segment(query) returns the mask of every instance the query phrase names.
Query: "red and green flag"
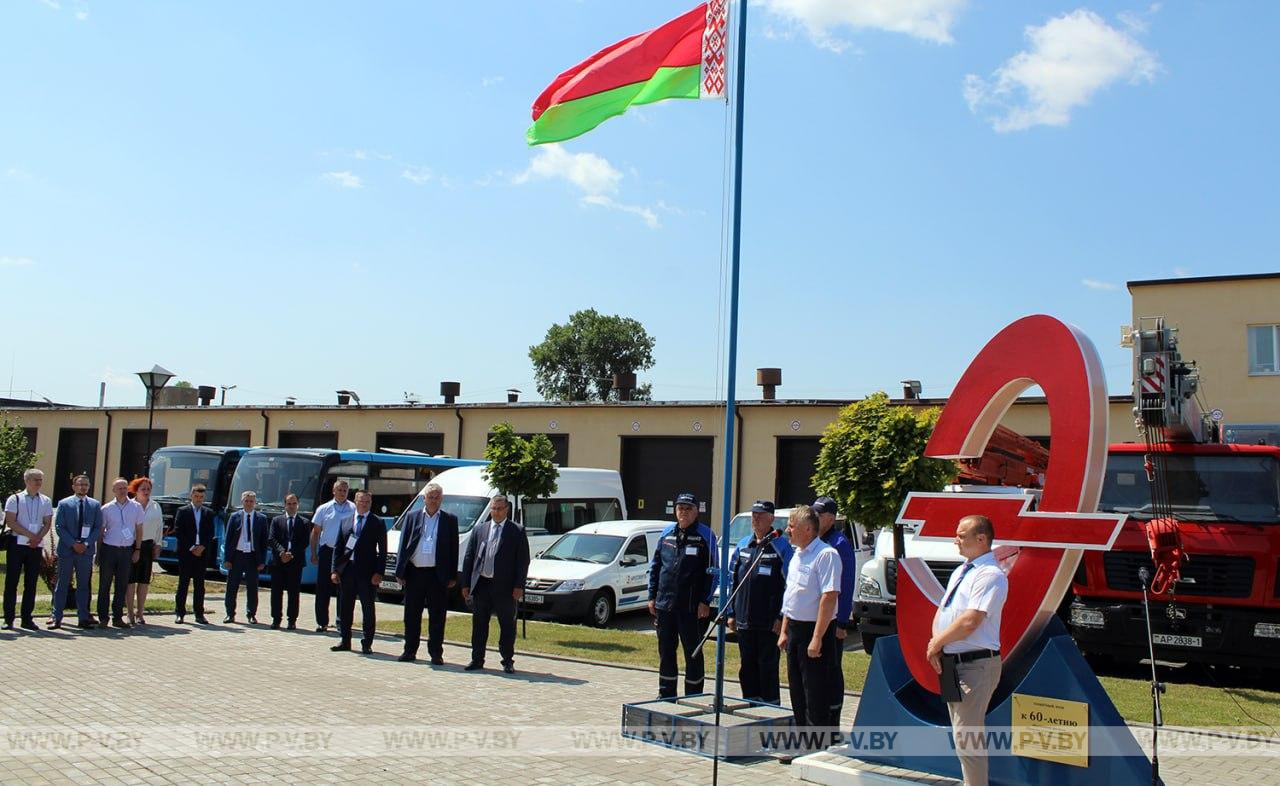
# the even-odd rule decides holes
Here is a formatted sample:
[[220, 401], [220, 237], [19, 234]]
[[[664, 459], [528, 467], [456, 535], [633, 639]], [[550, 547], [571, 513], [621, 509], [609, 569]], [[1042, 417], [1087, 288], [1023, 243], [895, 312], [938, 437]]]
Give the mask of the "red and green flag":
[[725, 55], [728, 0], [711, 0], [655, 29], [634, 35], [606, 48], [558, 76], [532, 104], [533, 123], [525, 134], [530, 145], [562, 141], [585, 133], [611, 117], [624, 113], [628, 107], [670, 99], [723, 99], [725, 95]]

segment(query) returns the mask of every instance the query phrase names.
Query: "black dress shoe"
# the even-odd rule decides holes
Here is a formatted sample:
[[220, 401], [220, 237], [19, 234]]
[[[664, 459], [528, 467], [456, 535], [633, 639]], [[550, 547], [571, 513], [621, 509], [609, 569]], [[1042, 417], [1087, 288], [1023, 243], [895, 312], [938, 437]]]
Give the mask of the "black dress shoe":
[[331, 646], [330, 650], [335, 652], [344, 651], [351, 651], [351, 646], [350, 642], [342, 642], [338, 644]]
[[431, 656], [431, 664], [437, 666], [444, 665], [444, 659], [440, 656]]
[[14, 623], [11, 621], [6, 621], [3, 625], [3, 630], [14, 630]]
[[31, 619], [25, 619], [21, 621], [20, 626], [21, 628], [29, 630], [40, 630], [39, 626]]
[[408, 653], [403, 653], [396, 659], [400, 662], [416, 662], [416, 655]]
[[185, 615], [176, 615], [175, 620], [175, 624], [184, 624], [185, 620]]
[[293, 620], [289, 620], [287, 624], [287, 630], [296, 630], [297, 628], [296, 622]]
[[326, 632], [328, 627], [327, 625], [317, 625], [314, 632], [321, 633]]
[[247, 618], [248, 623], [252, 625], [258, 624], [258, 620], [256, 619], [256, 615], [250, 614]]
[[83, 620], [79, 620], [77, 624], [82, 629], [91, 629], [97, 626], [96, 620], [90, 619]]
[[515, 672], [513, 663], [504, 663], [503, 666], [503, 671], [508, 674], [514, 674]]
[[361, 653], [367, 655], [373, 652], [371, 644], [361, 644]]
[[483, 669], [483, 663], [472, 661], [465, 667], [464, 671], [477, 671]]
[[235, 615], [228, 615], [224, 617], [224, 624], [230, 624], [235, 622]]
[[[281, 621], [277, 619], [273, 620], [270, 626], [271, 629], [276, 630], [280, 629], [281, 625]], [[252, 623], [253, 619], [250, 618]]]
[[210, 624], [208, 620], [205, 616], [201, 615], [196, 615], [195, 619], [197, 623], [202, 625], [206, 625]]
[[131, 625], [121, 618], [114, 618], [112, 621], [112, 625], [118, 628], [125, 629], [130, 628]]

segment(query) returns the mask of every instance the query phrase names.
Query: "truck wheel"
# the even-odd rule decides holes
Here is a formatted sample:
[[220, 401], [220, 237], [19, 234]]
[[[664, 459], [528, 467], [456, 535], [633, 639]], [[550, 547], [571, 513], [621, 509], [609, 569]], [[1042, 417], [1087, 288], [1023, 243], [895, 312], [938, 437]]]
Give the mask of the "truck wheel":
[[615, 611], [614, 601], [612, 595], [608, 590], [602, 589], [593, 596], [588, 613], [587, 620], [590, 625], [600, 628], [606, 627], [613, 618]]
[[865, 653], [869, 655], [873, 652], [875, 642], [879, 637], [879, 635], [863, 633], [861, 637], [862, 645]]

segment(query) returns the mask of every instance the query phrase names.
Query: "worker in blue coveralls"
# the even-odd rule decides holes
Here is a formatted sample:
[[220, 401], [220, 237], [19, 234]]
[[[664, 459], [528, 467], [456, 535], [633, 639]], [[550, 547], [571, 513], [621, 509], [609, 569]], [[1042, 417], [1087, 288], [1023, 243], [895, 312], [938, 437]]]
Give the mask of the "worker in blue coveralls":
[[780, 653], [777, 643], [781, 622], [786, 570], [791, 558], [792, 548], [782, 533], [774, 528], [774, 502], [758, 499], [751, 508], [752, 532], [744, 536], [736, 546], [730, 564], [734, 601], [727, 617], [728, 629], [736, 632], [740, 655], [739, 679], [743, 698], [778, 705], [780, 701], [779, 663]]
[[[857, 574], [855, 548], [841, 530], [836, 527], [837, 507], [835, 500], [828, 496], [821, 496], [816, 499], [812, 506], [819, 519], [819, 538], [837, 551], [841, 564], [841, 582], [835, 624], [838, 649], [843, 652], [845, 639], [854, 625], [851, 618]], [[833, 693], [830, 714], [832, 724], [839, 724], [844, 701], [845, 680], [843, 672], [843, 657], [831, 659], [834, 671], [829, 682]]]
[[677, 639], [682, 646], [685, 657], [685, 695], [703, 693], [705, 663], [700, 643], [703, 634], [701, 621], [709, 617], [712, 593], [716, 585], [716, 538], [708, 526], [698, 522], [699, 509], [695, 495], [684, 491], [675, 498], [676, 522], [664, 530], [652, 557], [648, 593], [650, 614], [655, 617], [660, 661], [659, 676], [659, 698], [674, 698], [679, 677], [676, 656]]

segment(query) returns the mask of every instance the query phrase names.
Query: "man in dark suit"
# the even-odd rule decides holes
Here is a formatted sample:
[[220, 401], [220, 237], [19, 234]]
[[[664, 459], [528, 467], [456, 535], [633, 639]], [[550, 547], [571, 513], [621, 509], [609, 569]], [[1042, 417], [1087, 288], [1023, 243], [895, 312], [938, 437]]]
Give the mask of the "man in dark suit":
[[462, 570], [462, 596], [473, 606], [472, 627], [472, 657], [466, 671], [483, 669], [491, 616], [497, 616], [500, 628], [499, 649], [505, 673], [514, 673], [514, 647], [516, 632], [516, 605], [522, 599], [530, 558], [528, 538], [524, 528], [509, 519], [509, 502], [503, 494], [492, 497], [490, 507], [491, 519], [474, 529], [469, 540]]
[[232, 514], [227, 524], [224, 548], [224, 566], [228, 571], [225, 600], [226, 616], [224, 623], [235, 622], [237, 597], [240, 581], [244, 581], [246, 585], [246, 595], [247, 619], [250, 624], [257, 624], [258, 586], [259, 575], [265, 569], [269, 524], [265, 515], [256, 511], [256, 492], [246, 491], [241, 494], [242, 510]]
[[443, 641], [449, 591], [457, 585], [457, 573], [459, 537], [457, 516], [440, 509], [443, 491], [439, 484], [429, 483], [424, 491], [424, 507], [406, 517], [401, 534], [400, 549], [396, 565], [396, 579], [404, 589], [405, 647], [399, 661], [415, 661], [420, 642], [424, 604], [428, 615], [428, 652], [434, 665], [443, 665]]
[[298, 514], [299, 500], [295, 494], [289, 494], [284, 501], [285, 513], [273, 519], [270, 526], [268, 544], [274, 559], [271, 572], [271, 599], [272, 629], [279, 629], [282, 617], [283, 594], [288, 591], [288, 630], [295, 630], [299, 608], [301, 577], [311, 536], [311, 521], [304, 516]]
[[179, 582], [176, 594], [176, 623], [183, 624], [186, 613], [186, 602], [189, 586], [194, 584], [194, 612], [197, 623], [208, 624], [204, 611], [205, 576], [213, 560], [210, 556], [216, 553], [217, 545], [215, 541], [215, 512], [205, 505], [206, 487], [202, 484], [195, 484], [190, 491], [191, 504], [178, 509], [174, 518], [174, 523], [179, 564]]
[[330, 568], [330, 580], [339, 585], [340, 612], [338, 617], [341, 642], [331, 647], [331, 651], [350, 651], [352, 620], [357, 596], [361, 604], [363, 622], [362, 653], [371, 654], [376, 620], [375, 611], [376, 591], [382, 580], [386, 561], [387, 541], [386, 526], [381, 518], [370, 513], [373, 496], [366, 490], [359, 490], [355, 497], [356, 515], [352, 521], [344, 522], [340, 528]]

